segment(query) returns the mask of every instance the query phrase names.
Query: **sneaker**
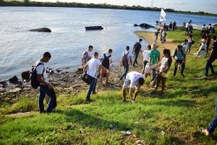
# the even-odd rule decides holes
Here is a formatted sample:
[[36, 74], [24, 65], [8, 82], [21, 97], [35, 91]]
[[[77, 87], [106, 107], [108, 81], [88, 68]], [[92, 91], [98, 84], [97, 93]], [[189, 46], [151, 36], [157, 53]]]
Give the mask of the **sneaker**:
[[200, 131], [206, 136], [209, 136], [210, 134], [207, 129], [201, 128], [200, 127]]
[[89, 99], [87, 99], [86, 102], [87, 103], [93, 102], [93, 100]]
[[184, 79], [185, 77], [185, 75], [183, 74], [181, 74]]
[[137, 103], [133, 100], [131, 100], [131, 103], [133, 104]]

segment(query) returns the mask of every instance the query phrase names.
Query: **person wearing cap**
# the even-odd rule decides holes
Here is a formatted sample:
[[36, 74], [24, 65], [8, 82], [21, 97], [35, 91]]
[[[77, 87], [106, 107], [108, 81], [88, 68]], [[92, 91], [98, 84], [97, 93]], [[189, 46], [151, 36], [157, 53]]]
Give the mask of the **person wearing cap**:
[[[131, 98], [132, 103], [135, 103], [135, 100], [138, 94], [141, 87], [144, 83], [145, 77], [144, 75], [135, 71], [128, 73], [126, 77], [125, 81], [122, 88], [123, 100], [124, 103], [126, 100], [126, 91], [129, 85], [129, 94]], [[135, 91], [133, 95], [133, 90], [135, 87]]]
[[179, 65], [181, 66], [181, 74], [184, 78], [185, 77], [183, 73], [185, 68], [185, 54], [182, 48], [182, 45], [178, 45], [174, 52], [173, 51], [173, 55], [172, 55], [175, 61], [175, 64], [173, 76], [175, 76]]

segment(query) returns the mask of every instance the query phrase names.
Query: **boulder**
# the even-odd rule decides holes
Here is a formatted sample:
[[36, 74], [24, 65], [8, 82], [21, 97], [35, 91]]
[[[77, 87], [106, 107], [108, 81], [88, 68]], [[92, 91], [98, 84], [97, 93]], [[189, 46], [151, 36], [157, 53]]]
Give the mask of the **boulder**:
[[17, 83], [18, 83], [18, 79], [17, 76], [13, 76], [13, 77], [9, 79], [9, 82], [14, 84]]
[[44, 28], [31, 29], [28, 31], [39, 32], [52, 32], [50, 28], [42, 27]]
[[21, 73], [21, 75], [22, 79], [27, 81], [28, 83], [30, 79], [30, 71], [25, 71]]

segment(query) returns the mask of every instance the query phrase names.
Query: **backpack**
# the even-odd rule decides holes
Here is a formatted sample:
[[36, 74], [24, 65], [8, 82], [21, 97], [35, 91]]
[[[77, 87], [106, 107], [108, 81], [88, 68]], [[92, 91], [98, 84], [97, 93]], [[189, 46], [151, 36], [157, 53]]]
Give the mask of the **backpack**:
[[137, 41], [133, 48], [133, 52], [139, 53], [137, 52], [139, 52], [141, 48], [141, 44], [138, 42]]
[[[185, 54], [182, 48], [181, 51], [181, 52], [184, 57], [185, 55]], [[174, 55], [175, 57], [177, 54], [177, 50], [176, 48]]]
[[37, 89], [39, 85], [39, 83], [37, 79], [37, 73], [36, 68], [43, 63], [39, 63], [36, 67], [32, 69], [32, 73], [30, 78], [31, 82], [31, 86], [35, 89]]
[[128, 66], [128, 60], [127, 56], [129, 53], [128, 51], [128, 53], [123, 55], [122, 58], [121, 63], [122, 61], [122, 65], [125, 67]]
[[109, 59], [111, 56], [110, 54], [107, 58], [106, 55], [107, 54], [104, 54], [104, 58], [102, 62], [102, 65], [106, 68], [108, 69], [109, 67], [110, 62], [109, 64]]

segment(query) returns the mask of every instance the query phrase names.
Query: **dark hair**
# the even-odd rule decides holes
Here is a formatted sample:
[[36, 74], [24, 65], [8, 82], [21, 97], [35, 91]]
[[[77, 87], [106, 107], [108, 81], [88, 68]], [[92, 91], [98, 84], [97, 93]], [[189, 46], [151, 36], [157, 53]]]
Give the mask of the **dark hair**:
[[141, 87], [144, 83], [144, 78], [140, 77], [138, 80], [139, 85], [141, 85]]
[[126, 46], [126, 47], [127, 52], [130, 48], [129, 46]]
[[212, 39], [216, 40], [216, 36], [215, 35], [211, 37], [214, 38]]
[[186, 40], [185, 38], [184, 42], [188, 42], [187, 38]]
[[182, 45], [179, 45], [176, 47], [182, 49]]
[[98, 56], [98, 52], [95, 52], [94, 55], [94, 57]]
[[140, 38], [139, 41], [140, 42], [143, 40]]
[[[169, 56], [170, 57], [171, 57], [170, 50], [168, 49], [164, 49], [163, 52], [163, 54], [168, 54]], [[178, 46], [179, 46], [179, 45], [178, 44]]]
[[111, 49], [109, 49], [108, 52], [111, 53], [114, 51]]
[[151, 45], [148, 45], [148, 48], [151, 49]]
[[43, 55], [43, 57], [47, 57], [51, 58], [51, 54], [49, 52], [45, 52]]
[[91, 46], [90, 44], [88, 48], [93, 48], [92, 44]]

